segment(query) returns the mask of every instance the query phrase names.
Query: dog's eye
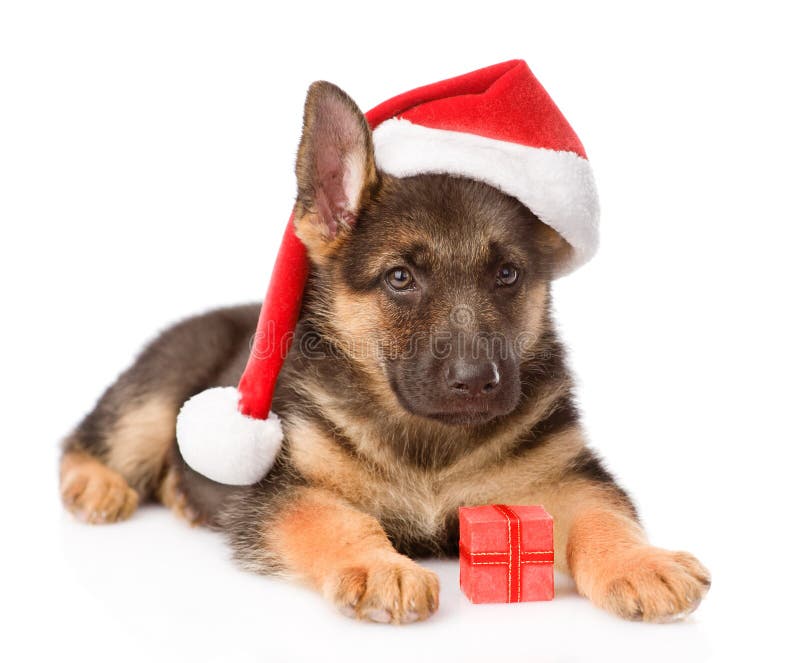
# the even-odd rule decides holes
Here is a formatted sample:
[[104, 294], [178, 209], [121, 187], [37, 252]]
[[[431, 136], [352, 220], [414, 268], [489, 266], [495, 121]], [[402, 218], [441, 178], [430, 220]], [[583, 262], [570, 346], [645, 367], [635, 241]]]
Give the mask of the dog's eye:
[[402, 267], [395, 267], [386, 272], [386, 281], [394, 290], [408, 290], [414, 283], [413, 279], [409, 271]]
[[518, 280], [519, 274], [517, 268], [510, 264], [506, 264], [499, 267], [496, 277], [496, 284], [499, 286], [509, 286], [514, 284]]

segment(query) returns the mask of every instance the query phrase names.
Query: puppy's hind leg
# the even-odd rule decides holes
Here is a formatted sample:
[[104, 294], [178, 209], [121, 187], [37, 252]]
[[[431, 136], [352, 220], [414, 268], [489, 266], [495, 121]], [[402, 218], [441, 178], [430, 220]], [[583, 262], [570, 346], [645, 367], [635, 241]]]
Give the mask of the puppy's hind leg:
[[192, 504], [182, 486], [181, 473], [176, 463], [172, 463], [168, 468], [164, 477], [156, 491], [156, 498], [176, 515], [193, 526], [206, 524], [208, 519]]
[[156, 497], [175, 510], [180, 510], [177, 498], [181, 495], [174, 472], [169, 471], [177, 457], [175, 450], [175, 423], [180, 406], [188, 397], [207, 387], [226, 383], [226, 372], [247, 347], [247, 341], [255, 325], [258, 307], [237, 307], [213, 312], [184, 321], [167, 330], [145, 349], [130, 368], [103, 394], [96, 406], [65, 441], [61, 465], [61, 493], [65, 506], [76, 515], [91, 523], [112, 522], [131, 516], [140, 500]]
[[122, 475], [108, 467], [91, 455], [78, 449], [66, 450], [62, 457], [60, 469], [61, 497], [65, 507], [80, 519], [93, 524], [112, 522], [128, 518], [135, 510], [140, 499], [136, 491], [130, 487]]
[[[163, 475], [168, 452], [174, 440], [177, 407], [162, 397], [153, 395], [144, 399], [123, 403], [117, 408], [110, 408], [106, 398], [102, 399], [97, 408], [67, 441], [61, 463], [61, 494], [65, 506], [79, 518], [93, 524], [115, 522], [129, 517], [135, 510], [140, 500], [149, 496], [156, 487]], [[99, 438], [91, 435], [102, 431]]]

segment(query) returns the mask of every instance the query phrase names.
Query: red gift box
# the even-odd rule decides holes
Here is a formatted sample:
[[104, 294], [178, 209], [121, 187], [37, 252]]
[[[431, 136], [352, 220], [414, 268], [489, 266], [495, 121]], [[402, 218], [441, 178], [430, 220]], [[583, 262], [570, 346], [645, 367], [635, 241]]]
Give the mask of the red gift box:
[[542, 506], [487, 505], [476, 507], [460, 507], [459, 512], [460, 536], [460, 586], [472, 603], [510, 602], [552, 600], [554, 595], [553, 562], [553, 519]]

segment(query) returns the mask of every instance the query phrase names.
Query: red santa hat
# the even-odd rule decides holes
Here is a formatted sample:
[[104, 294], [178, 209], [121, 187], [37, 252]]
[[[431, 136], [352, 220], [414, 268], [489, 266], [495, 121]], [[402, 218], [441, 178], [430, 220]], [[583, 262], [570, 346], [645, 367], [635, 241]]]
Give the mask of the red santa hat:
[[[592, 257], [597, 245], [598, 201], [592, 173], [581, 141], [523, 60], [512, 60], [409, 91], [384, 102], [365, 114], [372, 131], [376, 163], [380, 171], [399, 177], [428, 173], [445, 173], [480, 180], [518, 199], [571, 245], [571, 256], [558, 275], [574, 270]], [[247, 365], [237, 388], [211, 388], [186, 401], [178, 417], [177, 436], [181, 454], [193, 469], [216, 481], [236, 485], [252, 484], [266, 475], [280, 449], [282, 438], [280, 420], [269, 410], [274, 390], [298, 317], [309, 267], [305, 248], [296, 235], [291, 217], [281, 243]]]

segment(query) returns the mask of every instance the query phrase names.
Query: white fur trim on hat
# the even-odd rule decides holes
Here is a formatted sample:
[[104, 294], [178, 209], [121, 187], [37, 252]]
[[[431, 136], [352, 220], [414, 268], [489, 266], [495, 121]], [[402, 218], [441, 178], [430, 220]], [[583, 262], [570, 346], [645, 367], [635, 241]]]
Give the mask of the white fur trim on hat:
[[393, 118], [380, 124], [373, 132], [376, 161], [380, 169], [394, 176], [403, 177], [424, 173], [444, 173], [468, 177], [487, 183], [516, 198], [560, 234], [574, 249], [571, 262], [560, 271], [559, 276], [572, 271], [589, 260], [596, 251], [598, 240], [599, 204], [594, 179], [589, 162], [573, 152], [533, 147], [457, 131], [428, 128], [403, 119]]
[[241, 414], [238, 408], [239, 392], [235, 387], [219, 387], [206, 390], [194, 396], [185, 402], [178, 415], [176, 433], [180, 453], [191, 468], [216, 482], [232, 485], [249, 485], [257, 482], [267, 474], [281, 446], [283, 434], [278, 416], [271, 412], [266, 420], [257, 419]]

